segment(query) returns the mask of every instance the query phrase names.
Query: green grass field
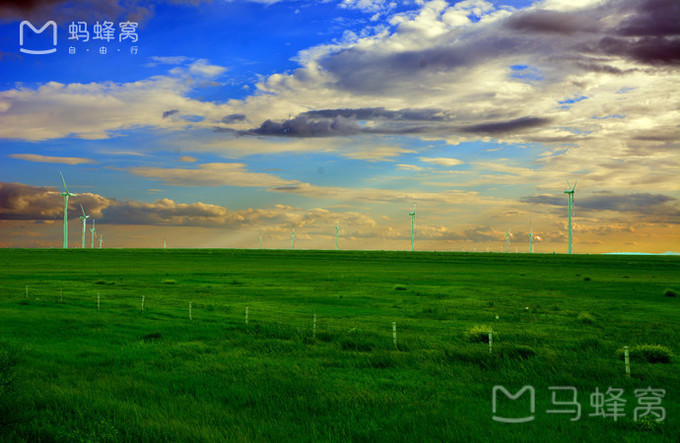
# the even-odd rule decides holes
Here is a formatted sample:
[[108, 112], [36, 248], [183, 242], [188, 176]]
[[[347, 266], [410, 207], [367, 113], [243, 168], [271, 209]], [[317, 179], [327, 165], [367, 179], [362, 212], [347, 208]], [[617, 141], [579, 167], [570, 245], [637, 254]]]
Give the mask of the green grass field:
[[[663, 293], [668, 289], [680, 290], [680, 261], [678, 257], [397, 252], [211, 250], [0, 250], [0, 438], [7, 441], [635, 441], [678, 441], [680, 430], [680, 301]], [[622, 417], [596, 416], [594, 392], [606, 393], [609, 387], [623, 389]], [[666, 391], [661, 403], [667, 417], [661, 423], [651, 419], [660, 410], [647, 408], [647, 417], [634, 421], [636, 407], [643, 413], [646, 393], [637, 399], [635, 390], [649, 387]], [[535, 388], [535, 412], [531, 414], [527, 393], [514, 401], [500, 394], [497, 413], [492, 413], [492, 390], [497, 384], [514, 393], [527, 384]], [[582, 414], [551, 413], [547, 410], [575, 410], [576, 406], [556, 404], [573, 398], [573, 392], [550, 390], [557, 386], [575, 387]], [[625, 345], [631, 348], [631, 377], [626, 376], [624, 363], [618, 353]], [[534, 416], [531, 422], [511, 424], [493, 421], [493, 415], [508, 418]], [[611, 414], [615, 398], [607, 394], [603, 412]], [[639, 345], [665, 346], [643, 355]], [[487, 329], [493, 329], [493, 350], [489, 352]], [[393, 321], [397, 328], [397, 349], [393, 346]]]

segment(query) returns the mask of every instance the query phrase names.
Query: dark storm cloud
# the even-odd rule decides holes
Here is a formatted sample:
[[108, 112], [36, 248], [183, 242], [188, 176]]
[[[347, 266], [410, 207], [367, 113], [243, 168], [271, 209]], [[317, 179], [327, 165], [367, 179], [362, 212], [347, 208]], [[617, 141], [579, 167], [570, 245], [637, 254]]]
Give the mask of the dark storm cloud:
[[364, 120], [377, 120], [382, 119], [396, 121], [443, 121], [448, 118], [441, 109], [405, 109], [393, 111], [387, 110], [383, 107], [376, 107], [374, 108], [362, 108], [350, 109], [346, 108], [340, 109], [329, 109], [309, 111], [300, 115], [310, 118], [330, 118], [342, 117], [347, 119]]
[[432, 47], [420, 50], [400, 51], [385, 53], [370, 51], [359, 48], [351, 48], [329, 55], [321, 61], [321, 65], [337, 79], [336, 85], [342, 89], [351, 90], [368, 93], [384, 92], [401, 88], [405, 86], [411, 87], [422, 76], [426, 77], [431, 74], [453, 71], [459, 68], [473, 66], [486, 60], [496, 58], [511, 53], [526, 53], [539, 48], [539, 42], [517, 37], [508, 38], [496, 33], [488, 33], [484, 35], [475, 34], [468, 39], [463, 39], [458, 43], [451, 43], [447, 40]]
[[594, 32], [596, 28], [595, 24], [587, 18], [573, 13], [544, 10], [538, 10], [536, 11], [519, 12], [514, 14], [505, 21], [505, 26], [514, 30], [542, 33], [572, 34], [576, 32]]
[[179, 112], [179, 110], [177, 109], [171, 109], [173, 110], [169, 110], [164, 112], [163, 111], [162, 118], [166, 118], [175, 114]]
[[[68, 211], [69, 219], [78, 219], [82, 212], [80, 206], [82, 204], [87, 214], [96, 219], [98, 224], [196, 226], [238, 226], [260, 218], [274, 217], [265, 211], [257, 210], [230, 211], [220, 206], [200, 203], [183, 204], [167, 199], [161, 199], [151, 203], [144, 203], [132, 201], [121, 201], [90, 193], [76, 193], [78, 195], [70, 198]], [[64, 202], [59, 190], [53, 187], [39, 187], [16, 183], [0, 183], [0, 220], [31, 220], [35, 221], [62, 220]]]
[[128, 20], [140, 22], [141, 26], [153, 13], [154, 4], [150, 2], [143, 2], [135, 0], [9, 0], [0, 3], [0, 19], [11, 20], [54, 20], [58, 22], [74, 20]]
[[[288, 120], [277, 122], [270, 120], [265, 121], [260, 127], [246, 131], [239, 132], [240, 135], [276, 136], [289, 137], [316, 137], [349, 136], [359, 134], [380, 134], [391, 135], [427, 133], [450, 129], [450, 125], [441, 124], [450, 118], [439, 109], [406, 109], [391, 111], [381, 107], [374, 108], [340, 109], [331, 109], [308, 111]], [[358, 121], [372, 123], [369, 125], [359, 124]], [[217, 131], [229, 131], [225, 128], [218, 128]]]
[[279, 136], [292, 137], [318, 137], [341, 136], [352, 135], [360, 133], [360, 129], [354, 121], [339, 116], [332, 119], [311, 119], [303, 115], [301, 115], [293, 119], [280, 122], [275, 122], [271, 120], [267, 120], [258, 128], [242, 132], [242, 134], [247, 135]]
[[549, 123], [551, 119], [536, 117], [523, 117], [512, 120], [484, 123], [467, 126], [460, 128], [462, 132], [495, 134], [504, 133], [523, 130], [545, 125]]
[[[399, 50], [397, 44], [388, 49], [377, 45], [355, 46], [328, 54], [319, 60], [320, 66], [331, 75], [334, 87], [362, 94], [408, 94], [439, 82], [443, 73], [454, 75], [493, 60], [516, 58], [529, 60], [558, 58], [560, 62], [569, 63], [582, 70], [622, 75], [633, 71], [614, 65], [612, 58], [624, 59], [651, 66], [677, 64], [680, 59], [680, 0], [612, 0], [595, 6], [569, 11], [553, 11], [549, 10], [517, 11], [504, 20], [450, 31], [446, 34], [424, 41], [419, 50]], [[303, 82], [304, 69], [293, 75]], [[593, 61], [593, 57], [603, 59], [599, 62]]]
[[635, 0], [634, 2], [628, 1], [627, 3], [635, 9], [635, 13], [627, 16], [619, 25], [617, 31], [618, 35], [639, 37], [650, 36], [658, 37], [665, 36], [677, 36], [680, 32], [680, 3], [676, 0]]
[[246, 115], [244, 114], [231, 114], [226, 116], [222, 119], [222, 123], [229, 124], [244, 121], [246, 120]]
[[[672, 223], [680, 223], [680, 208], [678, 204], [678, 199], [661, 194], [642, 193], [628, 194], [617, 194], [602, 192], [580, 198], [577, 191], [575, 201], [575, 210], [624, 212], [644, 215], [646, 220], [653, 218], [657, 221]], [[536, 195], [521, 198], [520, 201], [533, 204], [540, 204], [565, 208], [567, 203], [566, 195]]]
[[680, 62], [680, 40], [663, 37], [644, 37], [637, 39], [630, 39], [607, 36], [602, 38], [597, 44], [586, 46], [587, 49], [593, 52], [598, 52], [610, 55], [616, 55], [631, 59], [646, 64], [676, 64]]
[[[497, 134], [520, 131], [549, 124], [551, 119], [527, 116], [515, 119], [489, 122], [459, 127], [455, 127], [452, 122], [454, 117], [438, 109], [414, 109], [388, 110], [382, 107], [375, 108], [339, 109], [329, 109], [308, 111], [288, 120], [277, 122], [270, 120], [265, 121], [260, 127], [246, 131], [240, 131], [239, 135], [279, 136], [286, 137], [318, 137], [347, 136], [359, 134], [403, 135], [407, 134], [450, 134], [455, 132]], [[216, 128], [215, 131], [232, 131], [227, 128]], [[359, 121], [371, 123], [367, 125], [357, 123]]]
[[[11, 220], [50, 220], [63, 219], [63, 211], [64, 201], [59, 190], [53, 187], [38, 187], [17, 183], [0, 183], [0, 219]], [[77, 218], [82, 214], [80, 206], [82, 204], [87, 214], [92, 215], [99, 215], [102, 208], [107, 204], [104, 198], [93, 194], [76, 192], [78, 195], [69, 199], [69, 219]], [[69, 191], [74, 192], [73, 188]]]

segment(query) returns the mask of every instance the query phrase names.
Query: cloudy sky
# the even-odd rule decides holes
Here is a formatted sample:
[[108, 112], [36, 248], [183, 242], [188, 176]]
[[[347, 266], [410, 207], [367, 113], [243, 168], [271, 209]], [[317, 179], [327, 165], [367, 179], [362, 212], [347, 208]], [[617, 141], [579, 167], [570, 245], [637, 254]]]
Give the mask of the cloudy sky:
[[[134, 0], [13, 0], [0, 5], [0, 247], [60, 247], [63, 240], [62, 170], [73, 196], [69, 203], [69, 246], [81, 246], [80, 204], [93, 219], [106, 247], [160, 247], [165, 239], [169, 247], [256, 247], [289, 248], [294, 228], [296, 248], [335, 248], [335, 224], [339, 221], [342, 249], [410, 249], [409, 204], [417, 202], [416, 249], [448, 251], [505, 251], [505, 231], [512, 230], [511, 251], [527, 252], [530, 227], [542, 240], [535, 243], [536, 252], [567, 252], [567, 178], [575, 187], [574, 250], [578, 253], [625, 251], [658, 252], [680, 249], [680, 129], [680, 4], [675, 0], [414, 1], [364, 0], [182, 0], [143, 2]], [[20, 42], [20, 23], [27, 19], [38, 30], [50, 19], [57, 23], [57, 45], [53, 45], [51, 27], [38, 34], [26, 26]], [[21, 51], [57, 49], [41, 56]]]

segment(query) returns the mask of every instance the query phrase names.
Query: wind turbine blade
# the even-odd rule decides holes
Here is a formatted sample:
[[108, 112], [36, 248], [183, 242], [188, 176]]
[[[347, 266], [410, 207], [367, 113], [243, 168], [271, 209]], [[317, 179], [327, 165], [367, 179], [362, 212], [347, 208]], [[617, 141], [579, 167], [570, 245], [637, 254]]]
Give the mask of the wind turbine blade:
[[572, 188], [570, 184], [568, 179], [565, 179], [566, 183], [567, 181], [568, 187], [570, 189]]
[[83, 216], [88, 217], [85, 212], [82, 204], [80, 204], [83, 215]]
[[66, 185], [65, 180], [61, 171], [59, 171], [64, 187], [65, 190], [67, 194], [69, 193]]

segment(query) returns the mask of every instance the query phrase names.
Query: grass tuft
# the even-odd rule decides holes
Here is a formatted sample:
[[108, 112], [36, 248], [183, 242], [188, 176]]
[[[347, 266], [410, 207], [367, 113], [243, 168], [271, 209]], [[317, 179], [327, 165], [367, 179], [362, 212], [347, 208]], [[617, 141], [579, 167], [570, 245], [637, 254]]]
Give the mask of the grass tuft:
[[[475, 325], [465, 333], [467, 340], [471, 342], [477, 342], [488, 343], [489, 339], [488, 335], [490, 330], [492, 330], [491, 326], [483, 325]], [[493, 332], [493, 336], [494, 340], [497, 340], [497, 336], [496, 332]]]
[[671, 289], [666, 289], [663, 295], [666, 297], [676, 297], [677, 295], [675, 290]]
[[100, 285], [115, 285], [115, 282], [113, 281], [101, 280], [97, 280], [96, 279], [95, 284]]
[[407, 289], [405, 285], [395, 285], [393, 289], [396, 291], [405, 291]]
[[585, 324], [593, 324], [597, 321], [593, 315], [586, 311], [581, 311], [577, 316], [577, 320]]
[[154, 341], [162, 339], [163, 337], [162, 333], [158, 332], [153, 332], [148, 334], [147, 334], [142, 337], [142, 340], [146, 342], [150, 341]]
[[169, 285], [174, 285], [178, 282], [174, 279], [164, 279], [163, 281], [162, 279], [162, 284]]

